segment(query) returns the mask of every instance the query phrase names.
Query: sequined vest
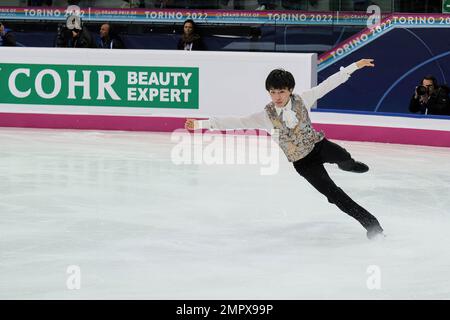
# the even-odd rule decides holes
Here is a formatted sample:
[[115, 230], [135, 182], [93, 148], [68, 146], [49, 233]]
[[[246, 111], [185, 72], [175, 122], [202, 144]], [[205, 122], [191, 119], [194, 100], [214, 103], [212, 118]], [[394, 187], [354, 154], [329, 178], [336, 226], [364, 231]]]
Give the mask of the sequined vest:
[[293, 128], [288, 128], [282, 118], [283, 112], [278, 115], [274, 103], [269, 104], [264, 108], [275, 129], [278, 129], [278, 137], [280, 146], [290, 162], [294, 162], [305, 157], [307, 155], [312, 151], [316, 143], [320, 141], [324, 138], [324, 134], [322, 132], [318, 132], [312, 127], [308, 112], [301, 98], [297, 95], [291, 96], [292, 109], [296, 114], [296, 116], [299, 121], [297, 125]]

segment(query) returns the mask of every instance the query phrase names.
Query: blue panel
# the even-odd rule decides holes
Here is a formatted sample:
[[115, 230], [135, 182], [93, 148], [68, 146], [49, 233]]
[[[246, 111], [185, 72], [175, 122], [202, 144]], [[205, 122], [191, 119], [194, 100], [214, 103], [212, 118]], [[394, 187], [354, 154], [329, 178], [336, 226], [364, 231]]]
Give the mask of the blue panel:
[[[430, 74], [434, 75], [440, 84], [450, 82], [450, 55], [445, 55], [450, 49], [450, 45], [446, 39], [450, 39], [450, 28], [396, 28], [339, 61], [335, 64], [318, 73], [318, 82], [322, 81], [332, 74], [338, 71], [340, 66], [345, 66], [362, 58], [374, 58], [377, 66], [373, 69], [365, 68], [354, 73], [348, 82], [337, 88], [318, 102], [318, 108], [339, 109], [386, 112], [408, 113], [409, 102], [415, 87], [425, 75]], [[406, 74], [422, 63], [426, 63], [421, 67], [416, 69], [408, 75]], [[439, 58], [439, 54], [444, 56]]]

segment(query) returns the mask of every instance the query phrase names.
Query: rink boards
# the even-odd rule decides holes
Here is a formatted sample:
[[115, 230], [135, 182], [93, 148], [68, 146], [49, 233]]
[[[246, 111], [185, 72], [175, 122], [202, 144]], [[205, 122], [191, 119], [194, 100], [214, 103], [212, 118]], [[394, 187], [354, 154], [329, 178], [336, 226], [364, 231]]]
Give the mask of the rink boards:
[[315, 128], [318, 130], [323, 130], [329, 138], [341, 140], [356, 141], [363, 141], [433, 146], [450, 147], [450, 117], [437, 117], [431, 118], [424, 116], [385, 115], [330, 112], [317, 111], [312, 113], [311, 118]]
[[[270, 71], [276, 68], [283, 68], [292, 72], [296, 80], [296, 92], [309, 88], [317, 84], [317, 54], [238, 52], [190, 52], [171, 50], [116, 50], [49, 48], [2, 48], [0, 55], [0, 127], [15, 127], [62, 129], [147, 131], [168, 132], [184, 127], [185, 118], [203, 119], [212, 116], [241, 116], [261, 111], [270, 99], [265, 92], [265, 78]], [[354, 141], [366, 141], [450, 147], [450, 119], [442, 117], [432, 117], [326, 111], [316, 109], [310, 115], [316, 129], [324, 131], [329, 138]]]

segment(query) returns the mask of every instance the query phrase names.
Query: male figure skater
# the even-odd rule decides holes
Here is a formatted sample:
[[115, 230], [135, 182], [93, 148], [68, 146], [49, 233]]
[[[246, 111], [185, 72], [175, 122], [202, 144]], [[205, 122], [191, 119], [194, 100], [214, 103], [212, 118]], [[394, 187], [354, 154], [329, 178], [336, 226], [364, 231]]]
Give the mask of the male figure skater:
[[264, 111], [243, 117], [234, 117], [212, 118], [208, 120], [202, 120], [186, 119], [185, 128], [189, 130], [202, 129], [219, 130], [253, 128], [265, 129], [269, 132], [273, 129], [279, 129], [279, 145], [298, 173], [305, 178], [308, 182], [341, 210], [357, 220], [367, 231], [367, 238], [372, 239], [378, 236], [383, 236], [383, 230], [377, 219], [365, 209], [352, 200], [346, 193], [333, 182], [324, 167], [324, 163], [336, 163], [341, 170], [362, 173], [368, 171], [368, 166], [352, 158], [349, 152], [340, 146], [326, 139], [323, 133], [315, 131], [311, 124], [308, 112], [317, 100], [347, 80], [354, 71], [366, 67], [374, 67], [373, 59], [361, 59], [331, 76], [317, 86], [298, 95], [293, 93], [295, 82], [293, 75], [289, 72], [282, 69], [274, 69], [268, 76], [265, 84], [272, 101], [266, 106]]

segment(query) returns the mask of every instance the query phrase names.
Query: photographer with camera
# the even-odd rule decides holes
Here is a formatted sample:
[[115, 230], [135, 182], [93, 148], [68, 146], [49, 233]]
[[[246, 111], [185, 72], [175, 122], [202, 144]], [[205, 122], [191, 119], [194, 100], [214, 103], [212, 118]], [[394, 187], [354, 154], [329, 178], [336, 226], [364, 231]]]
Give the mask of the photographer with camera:
[[423, 77], [420, 85], [415, 88], [415, 93], [411, 99], [409, 107], [409, 111], [415, 113], [437, 115], [450, 115], [450, 107], [449, 88], [446, 86], [442, 86], [438, 85], [436, 78], [430, 75]]
[[82, 22], [80, 16], [76, 14], [71, 14], [67, 19], [65, 25], [59, 25], [57, 34], [56, 43], [56, 47], [88, 48], [98, 48], [92, 35], [87, 28], [83, 27]]

